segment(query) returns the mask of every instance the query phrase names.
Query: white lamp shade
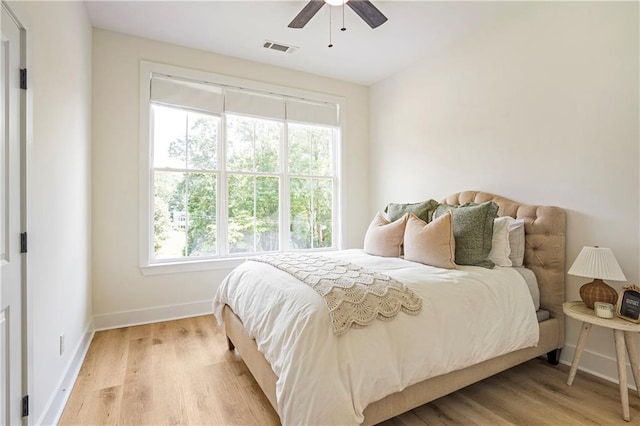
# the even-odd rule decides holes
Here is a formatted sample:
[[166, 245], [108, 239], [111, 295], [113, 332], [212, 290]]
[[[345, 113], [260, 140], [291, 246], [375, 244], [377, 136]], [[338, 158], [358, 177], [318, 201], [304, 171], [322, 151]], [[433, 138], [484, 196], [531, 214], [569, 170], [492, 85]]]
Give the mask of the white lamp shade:
[[604, 279], [616, 281], [626, 281], [626, 278], [610, 248], [606, 248], [585, 246], [578, 255], [567, 274], [598, 279]]
[[340, 6], [346, 3], [349, 0], [325, 0], [325, 2], [332, 6]]

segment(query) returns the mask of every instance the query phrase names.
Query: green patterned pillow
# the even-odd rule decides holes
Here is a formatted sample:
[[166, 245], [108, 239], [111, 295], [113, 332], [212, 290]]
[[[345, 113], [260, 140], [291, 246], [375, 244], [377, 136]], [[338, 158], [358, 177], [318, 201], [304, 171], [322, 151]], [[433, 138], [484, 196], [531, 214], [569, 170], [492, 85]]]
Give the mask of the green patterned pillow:
[[386, 206], [385, 212], [389, 221], [392, 222], [402, 217], [407, 213], [412, 213], [422, 220], [428, 223], [432, 220], [433, 214], [439, 204], [436, 200], [428, 200], [420, 203], [404, 204], [399, 204], [391, 203]]
[[434, 220], [451, 209], [453, 216], [455, 245], [455, 263], [459, 265], [467, 265], [480, 266], [488, 268], [494, 268], [494, 263], [488, 257], [492, 247], [493, 223], [495, 218], [497, 217], [498, 207], [495, 203], [489, 201], [481, 204], [468, 203], [461, 206], [454, 206], [443, 204], [439, 205], [433, 215]]

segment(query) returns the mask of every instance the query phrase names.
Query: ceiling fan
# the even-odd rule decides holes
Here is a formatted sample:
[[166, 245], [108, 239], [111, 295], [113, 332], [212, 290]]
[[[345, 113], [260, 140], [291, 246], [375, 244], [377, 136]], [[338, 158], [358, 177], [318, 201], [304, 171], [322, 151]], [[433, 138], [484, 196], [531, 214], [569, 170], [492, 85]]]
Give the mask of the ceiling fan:
[[381, 25], [387, 21], [387, 17], [382, 14], [369, 0], [310, 0], [287, 27], [294, 28], [303, 28], [324, 5], [326, 3], [334, 6], [347, 5], [354, 11], [373, 29]]

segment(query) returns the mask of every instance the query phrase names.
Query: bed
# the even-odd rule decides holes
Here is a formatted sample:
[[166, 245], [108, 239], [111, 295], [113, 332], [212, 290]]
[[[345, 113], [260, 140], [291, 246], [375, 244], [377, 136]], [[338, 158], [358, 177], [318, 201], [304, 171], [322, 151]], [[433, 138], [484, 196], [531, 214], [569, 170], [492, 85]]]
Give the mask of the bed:
[[[223, 323], [230, 350], [237, 349], [257, 382], [285, 424], [300, 423], [376, 424], [545, 353], [551, 363], [556, 363], [564, 341], [564, 324], [562, 305], [564, 301], [565, 235], [565, 216], [563, 210], [556, 207], [523, 205], [489, 193], [466, 191], [449, 196], [442, 202], [451, 205], [492, 201], [499, 207], [498, 216], [508, 216], [525, 220], [525, 241], [524, 266], [533, 272], [538, 283], [540, 309], [548, 313], [547, 319], [531, 322], [529, 313], [499, 333], [509, 333], [509, 329], [523, 329], [506, 337], [506, 344], [488, 350], [474, 349], [474, 358], [456, 359], [456, 352], [447, 351], [446, 343], [433, 348], [434, 354], [422, 353], [411, 358], [408, 350], [396, 350], [400, 355], [385, 355], [381, 338], [376, 337], [368, 351], [380, 359], [368, 360], [367, 352], [359, 353], [357, 362], [346, 360], [344, 353], [356, 353], [354, 347], [366, 346], [365, 339], [350, 347], [345, 343], [338, 349], [303, 340], [296, 330], [304, 327], [291, 325], [291, 333], [285, 332], [278, 342], [270, 342], [274, 337], [269, 335], [259, 336], [256, 330], [274, 325], [264, 323], [267, 319], [241, 318], [247, 309], [233, 308], [217, 295], [213, 306], [218, 320]], [[365, 333], [387, 333], [391, 348], [398, 344], [403, 327], [409, 329], [411, 316], [401, 313], [388, 323], [364, 328], [380, 330], [350, 332], [354, 337], [344, 336], [357, 341]], [[308, 348], [307, 359], [316, 356], [319, 371], [301, 367], [294, 363], [284, 365], [283, 360], [273, 355], [274, 343], [296, 351], [304, 343], [303, 348]], [[396, 357], [400, 357], [412, 366], [423, 363], [432, 367], [426, 379], [416, 380], [423, 372], [417, 368], [400, 370], [394, 365]], [[244, 299], [260, 305], [266, 299], [280, 297], [276, 291], [259, 295], [246, 290]], [[391, 276], [401, 265], [402, 259], [386, 259], [377, 263]], [[362, 253], [346, 253], [333, 256], [344, 256], [369, 266], [376, 265]], [[341, 374], [335, 377], [335, 388], [322, 389], [322, 375], [333, 375], [332, 369]], [[515, 272], [502, 268], [494, 273], [496, 282], [512, 280]], [[489, 298], [508, 291], [521, 292], [528, 290], [512, 290], [508, 284], [489, 291]], [[258, 280], [269, 283], [268, 265], [259, 265]], [[369, 362], [382, 362], [379, 366], [380, 376], [370, 379]], [[343, 388], [357, 389], [357, 397], [347, 401], [341, 394]], [[474, 274], [480, 269], [460, 267], [460, 274], [479, 280]], [[250, 269], [238, 271], [237, 281], [245, 281], [250, 273]], [[429, 313], [437, 311], [434, 304], [427, 300], [422, 308]], [[446, 359], [442, 367], [430, 361], [431, 357]], [[400, 277], [410, 282], [415, 274], [401, 272]], [[372, 382], [367, 385], [355, 383], [363, 377]], [[471, 340], [479, 333], [475, 331], [464, 337]], [[414, 336], [401, 341], [409, 347]], [[335, 369], [332, 362], [321, 362], [335, 356]], [[296, 307], [314, 303], [309, 299]], [[272, 300], [273, 306], [280, 306], [279, 300]], [[457, 317], [464, 318], [465, 312], [459, 312]], [[313, 321], [305, 315], [304, 321]], [[282, 381], [274, 371], [279, 371]], [[517, 311], [526, 310], [518, 306]], [[276, 279], [288, 280], [283, 276]], [[361, 367], [366, 373], [358, 372]]]

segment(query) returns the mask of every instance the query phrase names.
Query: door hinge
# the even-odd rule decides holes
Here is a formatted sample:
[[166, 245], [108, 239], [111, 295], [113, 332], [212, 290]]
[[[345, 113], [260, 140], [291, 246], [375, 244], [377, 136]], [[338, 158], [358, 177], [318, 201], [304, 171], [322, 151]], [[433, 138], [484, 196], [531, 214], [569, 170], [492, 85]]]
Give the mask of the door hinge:
[[29, 414], [29, 397], [30, 396], [26, 395], [22, 398], [22, 417], [27, 417]]
[[24, 90], [28, 89], [27, 88], [27, 70], [25, 67], [24, 69], [20, 69], [20, 88]]
[[22, 232], [20, 235], [20, 253], [27, 253], [27, 234], [26, 232]]

